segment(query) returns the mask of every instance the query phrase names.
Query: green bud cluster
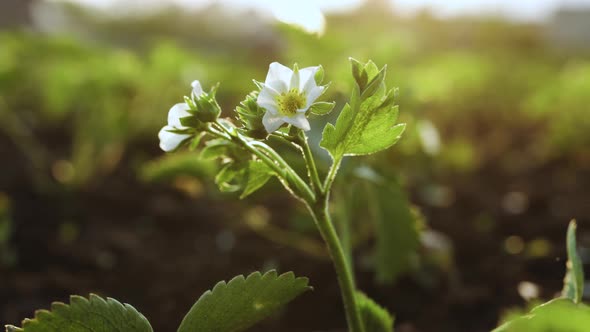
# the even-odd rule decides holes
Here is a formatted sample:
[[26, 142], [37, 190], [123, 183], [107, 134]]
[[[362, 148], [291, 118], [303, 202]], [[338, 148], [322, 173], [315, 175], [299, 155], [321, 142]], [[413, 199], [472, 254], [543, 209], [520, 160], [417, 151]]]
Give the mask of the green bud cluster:
[[186, 125], [194, 128], [198, 128], [199, 124], [213, 122], [217, 121], [221, 113], [221, 109], [216, 99], [216, 92], [219, 85], [215, 85], [209, 93], [205, 92], [198, 96], [185, 97], [185, 101], [190, 108], [189, 113], [194, 114], [194, 118], [190, 118], [190, 122]]
[[235, 112], [237, 113], [238, 119], [242, 126], [239, 130], [245, 135], [257, 139], [265, 139], [268, 135], [263, 125], [262, 119], [266, 110], [259, 106], [257, 102], [259, 91], [253, 91], [236, 107]]

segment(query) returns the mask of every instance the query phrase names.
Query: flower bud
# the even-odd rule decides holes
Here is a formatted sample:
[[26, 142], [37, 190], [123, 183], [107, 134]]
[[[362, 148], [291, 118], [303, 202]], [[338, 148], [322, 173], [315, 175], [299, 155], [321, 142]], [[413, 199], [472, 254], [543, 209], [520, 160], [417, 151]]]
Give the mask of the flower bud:
[[218, 118], [221, 112], [221, 110], [214, 98], [207, 94], [203, 94], [195, 100], [196, 104], [196, 108], [195, 116], [202, 122], [215, 122]]

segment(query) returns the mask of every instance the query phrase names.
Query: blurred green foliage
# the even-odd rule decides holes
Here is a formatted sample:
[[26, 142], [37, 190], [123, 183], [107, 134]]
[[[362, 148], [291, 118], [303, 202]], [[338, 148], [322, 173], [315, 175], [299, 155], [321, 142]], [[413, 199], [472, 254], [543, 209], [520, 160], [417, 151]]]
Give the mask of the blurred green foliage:
[[[33, 173], [51, 173], [58, 185], [83, 186], [98, 182], [127, 161], [139, 178], [148, 181], [172, 181], [178, 176], [210, 179], [214, 166], [189, 153], [158, 157], [157, 132], [165, 123], [168, 109], [190, 92], [190, 82], [196, 78], [207, 88], [221, 81], [217, 96], [226, 116], [254, 87], [252, 79], [263, 80], [269, 62], [298, 63], [301, 67], [322, 64], [325, 70], [325, 81], [333, 82], [324, 99], [338, 102], [327, 121], [334, 122], [352, 86], [348, 56], [388, 65], [387, 85], [399, 87], [400, 118], [409, 125], [397, 148], [369, 158], [370, 167], [381, 170], [397, 169], [410, 181], [428, 178], [432, 172], [455, 173], [473, 172], [493, 162], [498, 166], [532, 168], [560, 157], [590, 162], [588, 147], [590, 140], [590, 55], [578, 51], [558, 50], [545, 38], [544, 26], [504, 22], [493, 18], [440, 20], [425, 14], [412, 18], [402, 18], [367, 7], [356, 12], [327, 17], [327, 32], [320, 38], [288, 26], [265, 23], [246, 29], [229, 18], [214, 20], [211, 12], [195, 13], [167, 12], [135, 19], [107, 18], [74, 11], [86, 28], [84, 33], [71, 32], [68, 36], [13, 31], [0, 33], [0, 130], [31, 163]], [[374, 229], [391, 229], [389, 221], [401, 218], [405, 223], [395, 224], [410, 236], [394, 243], [405, 253], [413, 255], [419, 245], [416, 219], [410, 215], [407, 201], [397, 183], [399, 174], [387, 171], [386, 184], [367, 190], [380, 197], [401, 197], [400, 206], [384, 201], [372, 209], [380, 221]], [[410, 260], [387, 266], [393, 243], [376, 240], [379, 279], [389, 281], [412, 265]], [[312, 119], [311, 141], [318, 143], [324, 119]]]

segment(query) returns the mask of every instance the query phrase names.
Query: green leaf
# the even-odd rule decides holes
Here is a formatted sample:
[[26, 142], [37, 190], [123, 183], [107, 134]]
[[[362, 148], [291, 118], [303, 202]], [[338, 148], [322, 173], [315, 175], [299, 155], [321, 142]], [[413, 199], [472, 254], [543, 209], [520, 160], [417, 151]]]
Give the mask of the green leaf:
[[231, 162], [223, 166], [215, 178], [215, 181], [221, 192], [234, 192], [242, 190], [241, 199], [246, 197], [260, 188], [271, 178], [274, 173], [266, 164], [259, 160], [250, 160], [246, 162]]
[[69, 305], [59, 302], [54, 302], [51, 306], [51, 311], [43, 310], [35, 311], [35, 319], [25, 319], [22, 324], [22, 328], [18, 328], [10, 325], [5, 327], [7, 332], [17, 331], [30, 332], [115, 332], [152, 332], [153, 330], [145, 317], [128, 304], [123, 304], [111, 298], [103, 299], [97, 295], [91, 294], [88, 299], [80, 296], [71, 296]]
[[398, 275], [409, 268], [419, 246], [419, 234], [417, 221], [411, 210], [410, 204], [400, 184], [392, 179], [387, 179], [367, 167], [363, 167], [356, 171], [358, 176], [370, 181], [373, 185], [367, 186], [369, 205], [375, 225], [376, 244], [375, 263], [377, 280], [382, 283], [392, 283]]
[[274, 173], [266, 164], [259, 160], [251, 160], [248, 165], [244, 189], [240, 197], [242, 199], [246, 197], [254, 192], [260, 188], [272, 177]]
[[184, 152], [179, 153], [167, 154], [162, 157], [144, 164], [141, 167], [139, 172], [141, 180], [148, 182], [162, 182], [171, 180], [180, 175], [197, 177], [198, 178], [205, 178], [214, 175], [217, 168], [213, 162], [204, 160], [194, 153]]
[[528, 314], [512, 320], [491, 331], [494, 332], [587, 332], [590, 325], [590, 307], [581, 303], [577, 304], [568, 299], [561, 298], [550, 301], [535, 308]]
[[231, 147], [233, 147], [233, 143], [225, 139], [213, 139], [206, 142], [205, 146], [201, 152], [200, 157], [205, 160], [209, 160], [217, 158], [224, 156], [229, 156], [229, 152]]
[[[398, 107], [393, 103], [398, 90], [394, 89], [387, 91], [384, 82], [386, 67], [378, 71], [375, 64], [370, 62], [363, 68], [361, 74], [357, 73], [359, 66], [356, 60], [351, 60], [354, 76], [357, 83], [354, 87], [350, 103], [343, 108], [337, 120], [335, 125], [327, 124], [323, 131], [323, 135], [320, 145], [329, 152], [334, 160], [349, 155], [366, 155], [381, 151], [395, 144], [400, 138], [405, 128], [405, 124], [395, 124], [398, 116]], [[366, 76], [370, 80], [365, 86], [364, 81]]]
[[333, 109], [335, 105], [335, 102], [317, 102], [313, 104], [312, 105], [309, 110], [312, 114], [319, 115], [326, 115], [330, 113]]
[[238, 191], [243, 188], [243, 178], [244, 171], [248, 164], [241, 162], [230, 162], [221, 168], [215, 178], [215, 182], [221, 192], [234, 192]]
[[387, 310], [380, 306], [362, 292], [357, 291], [356, 296], [357, 303], [361, 314], [361, 318], [363, 322], [364, 331], [369, 332], [393, 332], [393, 327], [394, 319]]
[[277, 272], [273, 270], [268, 272], [263, 275], [259, 272], [254, 272], [246, 278], [241, 275], [234, 278], [227, 283], [223, 281], [218, 283], [212, 290], [205, 292], [193, 306], [184, 318], [177, 332], [237, 332], [245, 330], [266, 317], [307, 290], [312, 289], [308, 285], [308, 279], [303, 277], [296, 278], [292, 272], [287, 273], [277, 276]]
[[567, 245], [568, 260], [566, 265], [567, 267], [567, 271], [564, 280], [564, 287], [562, 291], [562, 296], [567, 298], [576, 303], [580, 303], [583, 295], [584, 281], [584, 275], [582, 263], [576, 249], [576, 230], [577, 226], [575, 220], [572, 220], [569, 224], [566, 241]]

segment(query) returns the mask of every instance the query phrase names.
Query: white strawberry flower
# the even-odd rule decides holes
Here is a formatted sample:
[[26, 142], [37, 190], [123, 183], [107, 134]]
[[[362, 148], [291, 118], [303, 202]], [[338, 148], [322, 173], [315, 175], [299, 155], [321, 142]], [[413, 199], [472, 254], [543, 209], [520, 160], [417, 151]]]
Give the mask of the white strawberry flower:
[[320, 70], [319, 66], [293, 70], [277, 62], [270, 63], [268, 74], [260, 92], [257, 98], [258, 105], [266, 110], [262, 122], [267, 132], [271, 133], [277, 130], [282, 124], [287, 123], [306, 131], [310, 130], [310, 124], [305, 114], [318, 97], [323, 93], [325, 86], [318, 86], [315, 79], [316, 73]]
[[[189, 127], [183, 126], [180, 119], [186, 117], [193, 116], [188, 111], [190, 108], [188, 104], [184, 103], [177, 103], [169, 110], [168, 117], [168, 124], [162, 128], [159, 133], [158, 136], [160, 140], [160, 148], [165, 151], [168, 152], [176, 149], [180, 144], [191, 136], [190, 134], [178, 133], [178, 131], [189, 129]], [[192, 89], [192, 97], [194, 98], [198, 97], [204, 93], [199, 81], [196, 80], [191, 83]]]

